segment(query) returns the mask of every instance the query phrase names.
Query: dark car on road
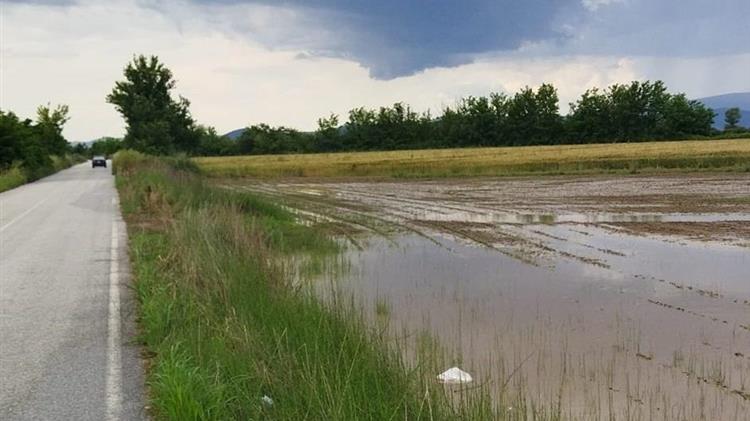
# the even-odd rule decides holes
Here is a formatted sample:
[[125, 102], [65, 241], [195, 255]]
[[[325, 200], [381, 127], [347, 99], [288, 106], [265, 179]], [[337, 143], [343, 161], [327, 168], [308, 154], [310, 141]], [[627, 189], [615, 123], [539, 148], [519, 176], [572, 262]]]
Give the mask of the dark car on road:
[[101, 156], [96, 156], [92, 158], [92, 168], [99, 167], [97, 166], [105, 167], [106, 169], [107, 164], [106, 162], [106, 158]]

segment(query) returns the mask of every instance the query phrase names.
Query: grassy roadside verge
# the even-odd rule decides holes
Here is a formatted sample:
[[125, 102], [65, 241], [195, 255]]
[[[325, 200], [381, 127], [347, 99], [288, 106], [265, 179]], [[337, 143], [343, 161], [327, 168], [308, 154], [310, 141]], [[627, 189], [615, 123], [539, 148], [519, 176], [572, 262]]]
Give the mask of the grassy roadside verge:
[[528, 175], [543, 174], [576, 174], [693, 171], [750, 171], [750, 139], [732, 139], [728, 140], [713, 140], [542, 146], [450, 149], [298, 155], [271, 155], [195, 158], [194, 161], [206, 175], [221, 177], [354, 177], [358, 176], [391, 178]]
[[28, 171], [19, 165], [15, 165], [4, 171], [0, 171], [0, 192], [6, 191], [24, 184], [55, 173], [61, 170], [83, 161], [83, 158], [75, 155], [67, 155], [63, 156], [51, 156], [51, 166], [39, 168], [34, 171]]
[[[212, 188], [190, 169], [190, 161], [166, 162], [127, 151], [117, 154], [114, 164], [123, 212], [128, 224], [130, 252], [140, 310], [141, 339], [152, 356], [147, 380], [154, 414], [158, 419], [282, 419], [296, 420], [413, 419], [488, 418], [489, 405], [485, 399], [449, 400], [442, 390], [425, 379], [434, 378], [434, 367], [408, 368], [399, 353], [345, 304], [323, 304], [293, 281], [291, 261], [301, 256], [313, 267], [338, 251], [336, 243], [311, 227], [299, 225], [286, 210], [253, 196]], [[264, 403], [263, 396], [273, 399], [273, 404]], [[433, 375], [423, 376], [424, 369]]]

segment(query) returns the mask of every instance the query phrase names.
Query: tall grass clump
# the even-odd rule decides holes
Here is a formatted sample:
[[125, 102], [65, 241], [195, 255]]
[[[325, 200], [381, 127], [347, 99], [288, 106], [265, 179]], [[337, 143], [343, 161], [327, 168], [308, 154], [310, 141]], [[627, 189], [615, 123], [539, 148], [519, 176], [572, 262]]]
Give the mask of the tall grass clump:
[[26, 183], [29, 179], [20, 166], [15, 165], [8, 169], [4, 171], [0, 171], [0, 192], [6, 191]]
[[16, 162], [7, 169], [0, 169], [0, 192], [6, 191], [27, 183], [48, 176], [85, 160], [82, 156], [73, 154], [66, 154], [64, 155], [50, 155], [49, 160], [45, 163], [28, 163]]
[[433, 367], [405, 364], [402, 354], [366, 324], [352, 307], [338, 303], [324, 303], [294, 281], [290, 257], [302, 255], [321, 260], [338, 252], [337, 244], [313, 228], [297, 224], [293, 216], [281, 208], [255, 196], [210, 187], [189, 167], [127, 151], [117, 154], [114, 164], [123, 210], [128, 223], [135, 287], [140, 306], [141, 339], [152, 356], [148, 379], [155, 418], [181, 420], [275, 419], [355, 420], [485, 418], [489, 411], [486, 399], [462, 400], [459, 405], [434, 383]]

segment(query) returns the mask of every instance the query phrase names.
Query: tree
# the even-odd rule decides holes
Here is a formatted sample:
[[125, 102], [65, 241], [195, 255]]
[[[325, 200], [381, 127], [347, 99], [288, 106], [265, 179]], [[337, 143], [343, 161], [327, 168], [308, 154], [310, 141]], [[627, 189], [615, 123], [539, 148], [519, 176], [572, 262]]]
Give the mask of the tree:
[[239, 143], [225, 136], [218, 135], [215, 128], [199, 125], [195, 128], [199, 138], [199, 142], [198, 155], [218, 156], [233, 155], [239, 153]]
[[111, 156], [113, 155], [122, 148], [122, 139], [110, 137], [102, 137], [102, 138], [95, 140], [91, 145], [89, 149], [89, 154], [92, 156]]
[[337, 114], [332, 114], [328, 117], [318, 119], [318, 128], [315, 133], [315, 149], [319, 152], [331, 152], [340, 150], [342, 148], [341, 139], [341, 134], [339, 128], [339, 118]]
[[569, 141], [576, 143], [585, 143], [592, 140], [612, 139], [611, 108], [611, 104], [607, 95], [601, 92], [596, 87], [585, 92], [577, 102], [570, 104], [570, 112], [566, 121], [568, 127], [567, 132]]
[[82, 142], [79, 142], [72, 145], [71, 149], [73, 153], [82, 156], [86, 156], [91, 155], [90, 150], [90, 149], [87, 144]]
[[170, 154], [178, 151], [192, 153], [197, 149], [200, 135], [196, 130], [194, 121], [189, 112], [189, 101], [181, 96], [176, 100], [170, 95], [176, 84], [172, 72], [162, 64], [156, 56], [147, 57], [140, 55], [133, 59], [124, 69], [125, 80], [116, 82], [115, 86], [107, 98], [123, 116], [127, 125], [127, 132], [123, 140], [126, 147], [154, 154]]
[[556, 90], [552, 85], [544, 84], [535, 91], [528, 87], [524, 88], [508, 101], [508, 131], [510, 144], [519, 145], [556, 143], [562, 134], [562, 120], [558, 112], [558, 98]]
[[741, 114], [740, 109], [736, 107], [732, 107], [725, 111], [725, 130], [734, 130], [740, 127], [738, 124], [741, 118]]
[[29, 120], [22, 121], [12, 112], [5, 112], [0, 109], [0, 170], [3, 170], [15, 163], [23, 160], [25, 147], [31, 140], [33, 133]]
[[42, 176], [45, 170], [52, 165], [50, 154], [41, 138], [39, 128], [29, 119], [21, 120], [12, 112], [7, 113], [0, 111], [0, 171], [12, 165], [21, 164], [28, 175], [34, 179]]
[[694, 100], [688, 100], [684, 94], [672, 95], [664, 110], [663, 128], [661, 131], [661, 138], [672, 138], [693, 135], [710, 135], [712, 130], [712, 123], [716, 115], [713, 110], [707, 107], [701, 102]]
[[308, 133], [303, 133], [293, 129], [281, 126], [277, 127], [272, 127], [266, 124], [258, 124], [245, 129], [238, 139], [238, 147], [240, 153], [249, 154], [273, 154], [296, 153], [311, 152], [313, 149], [312, 141], [314, 136]]
[[342, 143], [343, 149], [362, 150], [366, 150], [373, 149], [374, 141], [377, 137], [376, 117], [376, 113], [363, 107], [359, 107], [349, 111], [348, 121], [345, 125], [345, 136], [347, 141]]
[[550, 144], [557, 143], [562, 135], [562, 120], [559, 114], [559, 101], [556, 89], [550, 84], [543, 84], [537, 89], [536, 98], [537, 109], [535, 141], [542, 144]]
[[39, 106], [37, 109], [36, 129], [39, 135], [42, 146], [45, 149], [51, 154], [61, 155], [67, 153], [69, 145], [67, 141], [62, 134], [64, 124], [69, 120], [69, 107], [66, 105], [59, 105], [53, 109], [48, 104], [45, 106]]

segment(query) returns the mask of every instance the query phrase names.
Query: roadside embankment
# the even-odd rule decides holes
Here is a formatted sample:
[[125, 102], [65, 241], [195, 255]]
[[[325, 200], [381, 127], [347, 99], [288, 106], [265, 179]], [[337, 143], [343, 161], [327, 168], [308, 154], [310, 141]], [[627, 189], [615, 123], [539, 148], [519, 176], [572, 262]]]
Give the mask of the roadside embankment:
[[72, 155], [56, 156], [50, 156], [50, 161], [49, 165], [44, 165], [31, 169], [20, 164], [16, 164], [6, 170], [0, 172], [0, 192], [6, 191], [24, 184], [55, 173], [61, 170], [83, 161], [83, 158], [77, 155]]
[[320, 231], [298, 223], [291, 213], [256, 195], [211, 187], [192, 168], [190, 160], [158, 159], [125, 150], [116, 155], [114, 164], [122, 209], [128, 225], [131, 258], [136, 292], [140, 305], [141, 338], [149, 354], [147, 379], [154, 416], [158, 419], [315, 419], [338, 420], [365, 419], [444, 419], [459, 416], [471, 419], [490, 418], [487, 399], [449, 399], [434, 379], [435, 368], [427, 362], [415, 368], [405, 362], [399, 349], [366, 323], [349, 300], [320, 301], [304, 286], [304, 274], [318, 273], [339, 252], [339, 245]]

